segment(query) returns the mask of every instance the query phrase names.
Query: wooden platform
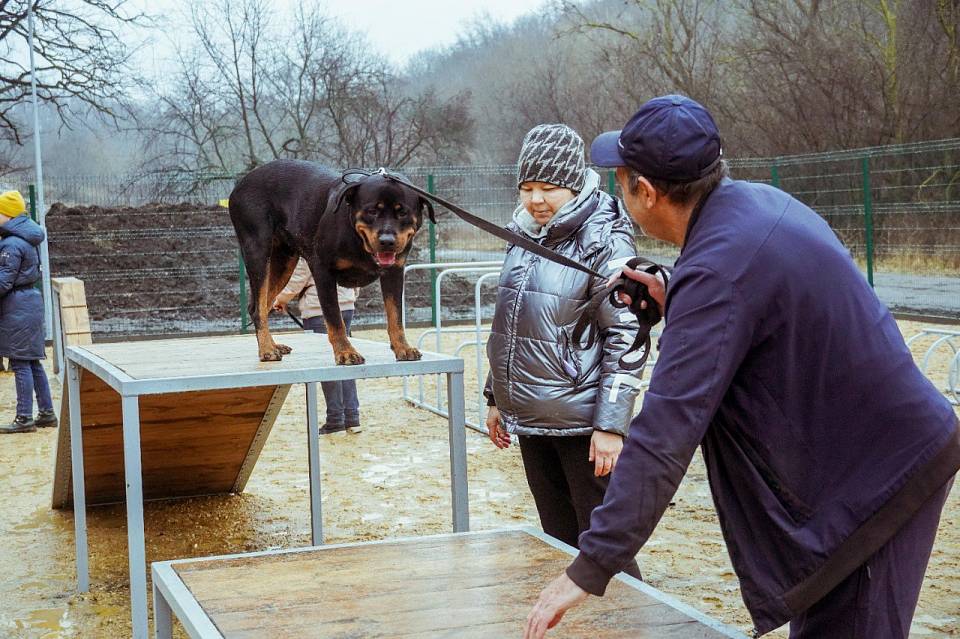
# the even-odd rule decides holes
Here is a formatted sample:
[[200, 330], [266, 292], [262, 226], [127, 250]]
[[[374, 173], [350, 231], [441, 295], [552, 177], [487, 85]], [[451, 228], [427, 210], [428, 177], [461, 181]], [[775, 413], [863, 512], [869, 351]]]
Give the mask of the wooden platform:
[[[521, 636], [524, 620], [541, 589], [570, 563], [573, 550], [533, 529], [433, 536], [399, 541], [366, 543], [153, 564], [157, 617], [158, 638], [168, 637], [170, 606], [192, 637], [236, 639], [314, 637], [376, 637], [486, 639]], [[557, 638], [621, 638], [656, 637], [682, 639], [744, 636], [624, 574], [611, 583], [604, 598], [592, 597], [565, 616], [563, 623], [548, 636]]]

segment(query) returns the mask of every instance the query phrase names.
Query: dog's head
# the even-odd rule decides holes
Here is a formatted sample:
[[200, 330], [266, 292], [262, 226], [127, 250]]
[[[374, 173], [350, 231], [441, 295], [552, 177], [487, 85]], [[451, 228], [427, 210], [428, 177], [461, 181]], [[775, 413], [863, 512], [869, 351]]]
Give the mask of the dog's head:
[[346, 184], [337, 201], [347, 204], [353, 225], [362, 242], [364, 248], [381, 268], [393, 266], [399, 256], [405, 255], [410, 249], [414, 235], [422, 227], [424, 210], [431, 221], [435, 221], [433, 207], [427, 200], [400, 184], [381, 175], [374, 174]]

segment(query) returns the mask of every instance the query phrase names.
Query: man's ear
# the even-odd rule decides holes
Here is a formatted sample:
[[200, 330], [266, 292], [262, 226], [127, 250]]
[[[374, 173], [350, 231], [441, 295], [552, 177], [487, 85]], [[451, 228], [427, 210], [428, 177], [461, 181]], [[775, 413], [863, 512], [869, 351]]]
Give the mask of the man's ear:
[[663, 196], [649, 180], [640, 174], [637, 179], [637, 185], [638, 195], [644, 199], [645, 203], [648, 208], [652, 207], [657, 201], [657, 199]]

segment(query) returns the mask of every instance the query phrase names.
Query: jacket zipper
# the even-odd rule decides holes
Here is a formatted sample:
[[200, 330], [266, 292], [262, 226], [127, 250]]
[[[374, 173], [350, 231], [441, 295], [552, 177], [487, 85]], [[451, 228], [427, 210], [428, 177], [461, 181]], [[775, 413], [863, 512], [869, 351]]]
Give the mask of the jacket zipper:
[[508, 351], [506, 371], [506, 379], [509, 399], [512, 406], [512, 386], [511, 371], [514, 354], [517, 331], [517, 323], [522, 294], [529, 276], [530, 271], [535, 264], [540, 260], [535, 254], [525, 268], [518, 288], [510, 325], [510, 336]]

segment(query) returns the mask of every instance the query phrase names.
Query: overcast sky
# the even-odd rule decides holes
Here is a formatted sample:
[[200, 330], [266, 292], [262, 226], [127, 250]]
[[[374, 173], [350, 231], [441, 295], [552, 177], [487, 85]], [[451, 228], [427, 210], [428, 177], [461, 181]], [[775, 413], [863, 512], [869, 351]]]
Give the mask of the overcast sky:
[[[398, 65], [403, 65], [415, 53], [422, 50], [452, 44], [469, 21], [486, 16], [498, 23], [509, 23], [520, 16], [537, 10], [547, 0], [327, 0], [325, 4], [332, 14], [338, 17], [348, 28], [365, 33], [373, 46]], [[151, 34], [152, 45], [144, 52], [147, 65], [163, 65], [160, 61], [167, 47], [165, 41], [179, 33], [175, 26], [179, 23], [187, 26], [190, 0], [129, 0], [129, 8], [160, 16], [166, 20], [162, 35]], [[291, 12], [297, 0], [272, 0], [280, 14]]]

